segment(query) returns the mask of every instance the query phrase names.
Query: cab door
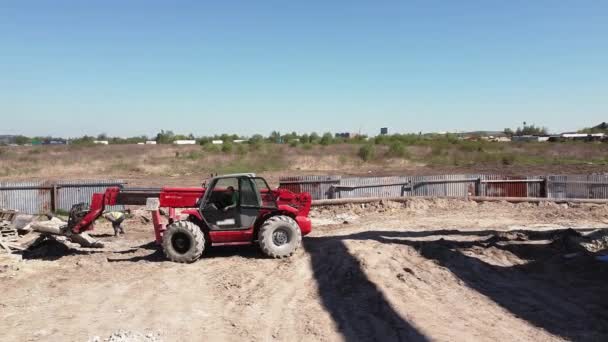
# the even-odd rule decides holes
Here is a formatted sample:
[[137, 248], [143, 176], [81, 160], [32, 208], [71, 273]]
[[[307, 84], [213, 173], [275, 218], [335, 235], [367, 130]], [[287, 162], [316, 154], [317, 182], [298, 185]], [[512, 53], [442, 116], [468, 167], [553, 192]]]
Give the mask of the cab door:
[[[208, 188], [201, 204], [201, 212], [210, 230], [244, 230], [253, 226], [260, 212], [261, 200], [256, 188], [255, 184], [250, 177], [228, 177], [215, 180]], [[235, 195], [229, 195], [230, 191], [229, 187], [235, 190]], [[236, 204], [233, 208], [230, 206]]]
[[235, 208], [225, 209], [230, 205], [231, 197], [228, 193], [230, 187], [238, 191], [239, 187], [239, 181], [237, 177], [228, 177], [226, 178], [220, 178], [209, 184], [202, 202], [200, 211], [210, 230], [230, 230], [239, 229], [240, 225], [238, 221], [238, 202]]
[[238, 217], [238, 223], [241, 229], [247, 229], [253, 226], [260, 212], [261, 206], [261, 199], [254, 182], [250, 177], [241, 177], [239, 180], [239, 196]]

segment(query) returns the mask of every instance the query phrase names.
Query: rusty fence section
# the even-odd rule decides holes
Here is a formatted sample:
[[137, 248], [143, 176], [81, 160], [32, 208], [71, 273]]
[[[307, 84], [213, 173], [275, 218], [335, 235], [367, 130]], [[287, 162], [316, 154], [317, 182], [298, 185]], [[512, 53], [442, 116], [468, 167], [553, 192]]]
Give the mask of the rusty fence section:
[[497, 197], [506, 197], [562, 199], [608, 199], [608, 175], [547, 175], [520, 176], [491, 174], [457, 174], [453, 175], [415, 176], [363, 177], [319, 176], [287, 177], [280, 178], [280, 187], [296, 192], [309, 192], [312, 196], [313, 200], [370, 197], [381, 198], [427, 196], [444, 197], [457, 197], [466, 198], [470, 196]]
[[[77, 181], [58, 181], [54, 182], [48, 181], [8, 182], [0, 182], [0, 208], [11, 209], [30, 214], [41, 214], [60, 211], [69, 211], [74, 204], [84, 202], [88, 203], [94, 193], [104, 192], [108, 187], [115, 186], [121, 186], [125, 184], [122, 180], [81, 180]], [[107, 208], [114, 210], [122, 210], [125, 206], [114, 206]]]

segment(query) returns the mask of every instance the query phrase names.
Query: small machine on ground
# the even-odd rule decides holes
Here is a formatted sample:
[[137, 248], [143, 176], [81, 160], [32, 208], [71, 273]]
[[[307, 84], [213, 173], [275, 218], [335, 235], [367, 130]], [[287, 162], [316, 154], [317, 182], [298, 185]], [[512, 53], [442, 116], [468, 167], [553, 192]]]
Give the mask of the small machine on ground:
[[[90, 204], [81, 203], [72, 206], [68, 223], [68, 234], [76, 234], [93, 229], [93, 222], [102, 215], [106, 206], [119, 205], [144, 205], [151, 211], [156, 241], [162, 248], [167, 258], [175, 262], [188, 263], [198, 260], [208, 246], [225, 245], [240, 245], [257, 243], [264, 254], [274, 258], [281, 258], [291, 256], [300, 245], [302, 237], [311, 232], [311, 222], [308, 216], [311, 204], [311, 196], [307, 193], [296, 194], [284, 189], [271, 189], [265, 180], [252, 174], [231, 174], [212, 178], [202, 188], [182, 188], [174, 187], [152, 188], [132, 188], [110, 187], [103, 193], [94, 194]], [[168, 208], [168, 222], [164, 224], [161, 214], [161, 208]]]

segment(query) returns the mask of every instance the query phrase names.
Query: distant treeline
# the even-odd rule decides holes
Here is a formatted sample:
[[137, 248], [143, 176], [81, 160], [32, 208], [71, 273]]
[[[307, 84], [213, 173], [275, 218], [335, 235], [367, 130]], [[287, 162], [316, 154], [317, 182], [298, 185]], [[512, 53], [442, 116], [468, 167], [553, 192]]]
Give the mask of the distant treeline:
[[[105, 134], [100, 134], [96, 136], [85, 136], [69, 139], [49, 137], [28, 137], [21, 135], [12, 137], [11, 142], [18, 145], [60, 144], [67, 143], [77, 145], [93, 145], [97, 141], [106, 141], [110, 144], [136, 144], [154, 141], [158, 144], [171, 144], [179, 140], [193, 140], [200, 145], [205, 145], [220, 141], [224, 144], [239, 142], [254, 145], [268, 143], [298, 145], [327, 145], [341, 143], [352, 143], [359, 144], [363, 143], [389, 145], [397, 143], [408, 145], [423, 145], [433, 141], [440, 143], [455, 143], [463, 140], [463, 136], [469, 139], [497, 134], [508, 137], [529, 135], [536, 136], [544, 136], [549, 134], [547, 128], [528, 124], [524, 121], [523, 126], [515, 129], [507, 128], [500, 132], [489, 133], [485, 132], [457, 133], [448, 133], [444, 134], [432, 133], [425, 134], [419, 133], [380, 135], [374, 137], [353, 133], [335, 133], [327, 132], [320, 134], [315, 132], [300, 134], [293, 132], [284, 134], [278, 131], [273, 131], [267, 136], [256, 134], [252, 136], [243, 136], [235, 134], [225, 134], [210, 136], [196, 136], [192, 133], [187, 135], [175, 133], [169, 130], [162, 130], [154, 136], [150, 137], [145, 135], [125, 138], [121, 137], [112, 137]], [[583, 133], [608, 133], [608, 124], [604, 123], [592, 128], [587, 128], [579, 132]]]

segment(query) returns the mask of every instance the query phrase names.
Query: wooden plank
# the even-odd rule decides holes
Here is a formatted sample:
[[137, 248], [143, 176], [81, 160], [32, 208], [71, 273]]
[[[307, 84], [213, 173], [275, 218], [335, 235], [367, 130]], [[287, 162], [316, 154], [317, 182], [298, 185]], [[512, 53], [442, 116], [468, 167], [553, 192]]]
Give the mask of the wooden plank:
[[0, 247], [4, 248], [10, 255], [12, 252], [8, 245], [5, 244], [1, 238], [0, 239]]

